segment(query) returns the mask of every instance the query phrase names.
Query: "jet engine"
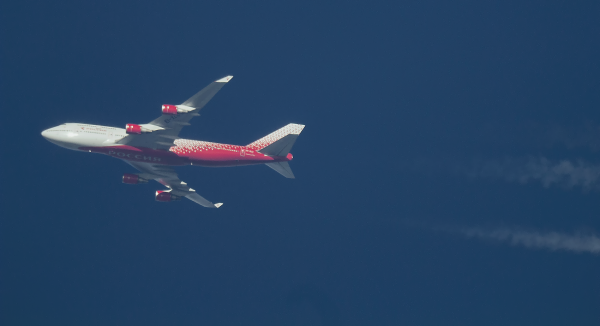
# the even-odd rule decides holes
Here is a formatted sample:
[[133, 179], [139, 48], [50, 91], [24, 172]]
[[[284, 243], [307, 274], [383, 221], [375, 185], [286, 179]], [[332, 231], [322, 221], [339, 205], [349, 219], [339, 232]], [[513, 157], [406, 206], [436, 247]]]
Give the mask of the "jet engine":
[[176, 115], [180, 113], [188, 113], [194, 111], [195, 109], [194, 107], [190, 107], [182, 104], [183, 105], [175, 105], [166, 104], [162, 105], [162, 113], [166, 115]]
[[122, 180], [123, 183], [128, 184], [133, 184], [146, 183], [149, 181], [146, 179], [142, 178], [135, 174], [124, 173]]
[[177, 196], [170, 193], [171, 192], [162, 191], [158, 190], [160, 191], [156, 191], [156, 193], [155, 197], [156, 201], [165, 202], [167, 202], [179, 200], [181, 199], [181, 196]]
[[134, 124], [126, 124], [126, 133], [129, 134], [141, 134], [142, 132], [142, 128], [140, 125]]
[[148, 125], [126, 124], [126, 133], [129, 134], [139, 134], [151, 132], [158, 130], [161, 130], [162, 128], [150, 125], [149, 125]]
[[174, 105], [165, 104], [163, 105], [162, 106], [162, 112], [163, 114], [172, 115], [176, 115], [178, 112], [177, 107]]

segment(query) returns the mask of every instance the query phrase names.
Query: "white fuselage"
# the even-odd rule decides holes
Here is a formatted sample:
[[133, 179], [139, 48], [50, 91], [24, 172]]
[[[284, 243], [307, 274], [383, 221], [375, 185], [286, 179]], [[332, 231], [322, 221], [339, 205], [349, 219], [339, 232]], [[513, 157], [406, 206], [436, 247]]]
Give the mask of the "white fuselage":
[[62, 147], [73, 150], [80, 150], [80, 147], [94, 147], [113, 146], [121, 139], [127, 136], [125, 129], [121, 128], [110, 127], [95, 125], [76, 123], [66, 123], [43, 131], [41, 135], [51, 142]]

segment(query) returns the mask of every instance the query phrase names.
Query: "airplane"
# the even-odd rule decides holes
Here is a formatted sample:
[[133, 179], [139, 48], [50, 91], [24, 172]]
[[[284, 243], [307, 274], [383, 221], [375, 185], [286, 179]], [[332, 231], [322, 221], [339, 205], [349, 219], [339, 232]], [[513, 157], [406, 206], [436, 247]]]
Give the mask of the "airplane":
[[42, 131], [42, 136], [56, 145], [72, 150], [102, 154], [121, 159], [141, 173], [124, 173], [121, 181], [126, 184], [137, 184], [146, 183], [152, 178], [169, 189], [155, 191], [155, 200], [161, 202], [177, 201], [184, 197], [204, 207], [219, 208], [223, 203], [213, 203], [198, 194], [184, 182], [179, 179], [173, 167], [187, 165], [207, 167], [225, 167], [264, 164], [287, 178], [295, 178], [288, 162], [294, 158], [290, 152], [304, 125], [291, 123], [245, 146], [234, 145], [184, 139], [178, 136], [183, 127], [190, 125], [190, 121], [209, 101], [234, 76], [227, 76], [213, 82], [180, 105], [162, 104], [162, 115], [147, 124], [126, 124], [126, 129], [79, 123], [67, 123]]

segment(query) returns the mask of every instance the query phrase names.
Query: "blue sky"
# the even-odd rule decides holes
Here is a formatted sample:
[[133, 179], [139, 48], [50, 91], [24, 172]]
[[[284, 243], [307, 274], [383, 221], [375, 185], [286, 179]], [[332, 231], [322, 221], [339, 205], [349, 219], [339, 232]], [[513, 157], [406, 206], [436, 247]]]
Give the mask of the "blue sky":
[[[595, 2], [550, 1], [454, 2], [258, 2], [134, 1], [72, 2], [20, 1], [0, 4], [0, 100], [5, 112], [2, 126], [0, 248], [0, 318], [5, 325], [308, 325], [600, 325], [600, 262], [598, 254], [600, 162], [599, 5]], [[163, 103], [181, 103], [210, 82], [227, 75], [235, 76], [181, 135], [186, 138], [237, 144], [249, 143], [291, 122], [307, 125], [293, 149], [295, 180], [287, 180], [265, 166], [214, 169], [187, 167], [178, 170], [180, 177], [208, 199], [226, 203], [218, 210], [204, 209], [187, 201], [165, 204], [153, 200], [158, 183], [134, 187], [120, 183], [121, 174], [134, 172], [130, 166], [109, 157], [64, 150], [42, 139], [40, 131], [68, 121], [122, 127], [127, 123], [144, 123], [155, 119]]]

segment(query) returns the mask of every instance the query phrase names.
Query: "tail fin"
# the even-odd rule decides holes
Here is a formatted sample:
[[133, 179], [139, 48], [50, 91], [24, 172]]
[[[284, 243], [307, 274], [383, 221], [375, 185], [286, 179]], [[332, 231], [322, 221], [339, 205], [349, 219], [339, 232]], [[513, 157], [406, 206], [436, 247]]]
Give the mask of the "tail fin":
[[284, 161], [282, 162], [266, 163], [267, 167], [268, 166], [285, 177], [294, 179], [295, 177], [288, 163]]
[[[303, 129], [305, 125], [295, 124], [292, 123], [258, 140], [247, 145], [246, 147], [257, 151], [263, 154], [273, 156], [287, 156], [299, 135]], [[291, 171], [288, 166], [291, 176]]]

